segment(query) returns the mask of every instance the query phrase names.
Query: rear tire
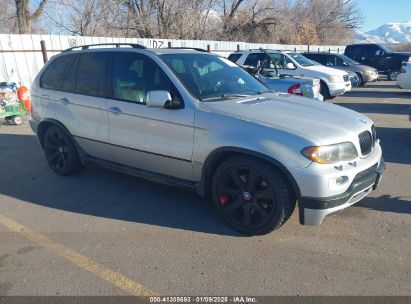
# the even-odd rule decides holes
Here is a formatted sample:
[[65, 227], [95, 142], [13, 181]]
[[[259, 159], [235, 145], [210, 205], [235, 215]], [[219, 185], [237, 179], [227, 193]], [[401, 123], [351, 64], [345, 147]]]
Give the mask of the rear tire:
[[250, 235], [259, 235], [266, 234], [282, 226], [288, 219], [294, 210], [296, 201], [292, 188], [282, 174], [275, 168], [264, 162], [257, 159], [246, 157], [235, 157], [221, 164], [214, 174], [211, 186], [211, 195], [213, 202], [224, 219], [229, 223], [237, 230]]
[[71, 138], [62, 129], [55, 126], [50, 126], [45, 132], [43, 139], [43, 145], [46, 158], [48, 163], [50, 167], [55, 173], [63, 176], [70, 175], [80, 172], [83, 168], [81, 161], [76, 148]]

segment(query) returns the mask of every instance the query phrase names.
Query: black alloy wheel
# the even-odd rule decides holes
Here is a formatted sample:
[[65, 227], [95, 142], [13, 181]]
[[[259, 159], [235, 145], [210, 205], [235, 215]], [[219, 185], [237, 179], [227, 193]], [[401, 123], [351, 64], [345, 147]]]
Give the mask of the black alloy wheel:
[[235, 228], [248, 234], [265, 234], [279, 227], [286, 221], [296, 205], [292, 198], [292, 192], [287, 182], [281, 174], [267, 164], [258, 160], [243, 158], [239, 158], [224, 163], [217, 171], [214, 178], [212, 188], [214, 201], [224, 218]]
[[75, 147], [71, 139], [64, 131], [59, 128], [52, 126], [47, 129], [44, 135], [43, 141], [43, 145], [46, 158], [51, 169], [56, 173], [60, 175], [67, 175], [79, 172], [83, 167]]

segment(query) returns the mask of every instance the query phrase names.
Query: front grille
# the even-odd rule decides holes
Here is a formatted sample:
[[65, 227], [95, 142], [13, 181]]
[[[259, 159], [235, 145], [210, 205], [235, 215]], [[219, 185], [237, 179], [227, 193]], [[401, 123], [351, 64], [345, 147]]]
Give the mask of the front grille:
[[349, 80], [349, 76], [348, 75], [344, 75], [343, 78], [345, 82], [348, 82]]
[[373, 140], [372, 136], [369, 131], [365, 131], [361, 133], [360, 133], [358, 137], [359, 137], [359, 141], [362, 155], [366, 155], [370, 153], [372, 149], [373, 145]]

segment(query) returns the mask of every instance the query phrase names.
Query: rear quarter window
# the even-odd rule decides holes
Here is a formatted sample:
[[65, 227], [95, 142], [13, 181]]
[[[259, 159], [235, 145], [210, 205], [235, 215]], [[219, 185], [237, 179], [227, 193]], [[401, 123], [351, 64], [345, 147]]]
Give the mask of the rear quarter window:
[[235, 62], [233, 63], [237, 62], [242, 55], [243, 54], [232, 54], [228, 56], [228, 59], [233, 62]]
[[45, 71], [41, 77], [40, 81], [40, 85], [42, 88], [54, 90], [62, 90], [63, 83], [66, 77], [66, 74], [73, 65], [76, 59], [76, 55], [64, 55], [52, 61]]

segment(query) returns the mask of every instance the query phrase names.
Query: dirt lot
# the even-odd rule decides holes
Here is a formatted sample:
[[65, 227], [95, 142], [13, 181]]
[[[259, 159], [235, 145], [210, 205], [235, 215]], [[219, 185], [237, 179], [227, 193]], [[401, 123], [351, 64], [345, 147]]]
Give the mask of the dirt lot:
[[408, 120], [407, 109], [411, 102], [411, 92], [397, 89], [393, 83], [384, 81], [356, 89], [342, 97], [335, 98], [334, 102], [366, 114], [375, 120], [378, 134], [381, 139], [387, 168], [381, 186], [366, 199], [338, 215], [328, 217], [320, 227], [300, 226], [296, 212], [281, 229], [263, 237], [246, 237], [234, 231], [221, 220], [211, 205], [194, 194], [99, 168], [89, 168], [76, 177], [58, 177], [49, 170], [41, 149], [27, 123], [20, 127], [0, 124], [0, 295], [118, 295], [155, 293], [166, 295], [411, 295], [411, 124]]

